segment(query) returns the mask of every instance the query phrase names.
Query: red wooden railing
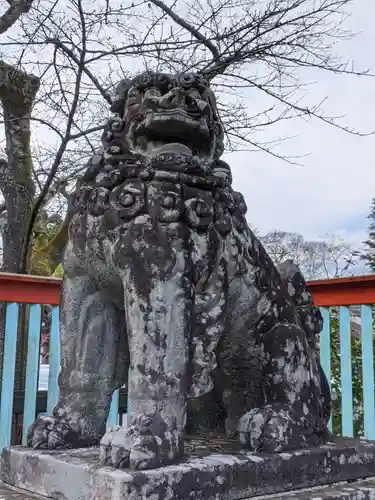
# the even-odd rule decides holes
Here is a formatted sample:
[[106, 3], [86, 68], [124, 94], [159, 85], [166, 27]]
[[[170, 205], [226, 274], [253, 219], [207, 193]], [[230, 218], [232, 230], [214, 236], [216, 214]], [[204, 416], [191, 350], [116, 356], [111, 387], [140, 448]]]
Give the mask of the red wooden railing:
[[[366, 275], [364, 276], [319, 280], [307, 282], [313, 295], [316, 305], [321, 307], [354, 305], [367, 304], [375, 304], [375, 275]], [[57, 278], [3, 273], [0, 273], [0, 302], [12, 302], [34, 304], [42, 304], [59, 305], [61, 288], [61, 280]]]
[[311, 281], [308, 284], [313, 296], [315, 304], [320, 307], [339, 306], [364, 305], [375, 304], [375, 275], [366, 275], [362, 276]]
[[59, 305], [60, 301], [61, 283], [62, 280], [57, 278], [15, 274], [5, 273], [0, 273], [0, 302], [35, 304], [42, 304]]

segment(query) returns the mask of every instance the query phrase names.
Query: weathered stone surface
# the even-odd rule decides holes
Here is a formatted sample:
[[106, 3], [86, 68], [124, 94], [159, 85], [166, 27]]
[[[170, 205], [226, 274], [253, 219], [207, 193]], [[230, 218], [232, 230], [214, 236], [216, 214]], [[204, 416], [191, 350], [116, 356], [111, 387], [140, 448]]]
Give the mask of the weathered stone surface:
[[[101, 443], [101, 462], [118, 468], [151, 469], [179, 461], [184, 452], [184, 435], [226, 430], [227, 436], [236, 439], [243, 448], [258, 452], [275, 453], [324, 443], [328, 436], [327, 427], [330, 411], [330, 391], [314, 349], [314, 337], [322, 329], [322, 318], [297, 267], [288, 261], [278, 270], [246, 222], [246, 204], [241, 194], [233, 190], [230, 167], [219, 158], [223, 152], [223, 132], [214, 94], [202, 76], [191, 74], [174, 75], [148, 72], [120, 84], [112, 109], [114, 115], [108, 122], [102, 137], [102, 149], [93, 158], [74, 195], [69, 209], [72, 216], [64, 262], [64, 276], [60, 323], [61, 347], [60, 399], [51, 416], [40, 416], [29, 430], [28, 444], [36, 449], [81, 448]], [[130, 401], [129, 427], [112, 429], [103, 437], [113, 390], [127, 384]]]
[[[317, 487], [306, 490], [289, 491], [284, 493], [258, 496], [252, 498], [252, 500], [343, 500], [375, 500], [375, 478], [367, 480], [363, 480], [347, 483], [341, 483], [323, 487]], [[52, 499], [52, 497], [43, 496], [32, 494], [21, 489], [8, 486], [6, 486], [0, 482], [0, 500], [41, 500]]]
[[[338, 483], [375, 476], [375, 442], [341, 440], [315, 448], [270, 455], [239, 451], [235, 453], [209, 453], [206, 445], [199, 442], [190, 442], [190, 448], [197, 451], [176, 464], [157, 469], [144, 471], [118, 470], [100, 464], [98, 448], [60, 451], [41, 451], [15, 447], [5, 450], [2, 459], [2, 478], [5, 482], [57, 500], [139, 500], [147, 498], [158, 500], [234, 500], [316, 486]], [[320, 498], [319, 494], [312, 496], [298, 491], [293, 498], [299, 498], [300, 493], [304, 499]]]
[[46, 497], [33, 494], [29, 492], [20, 489], [5, 485], [0, 482], [0, 500], [45, 500]]
[[375, 478], [347, 483], [341, 483], [323, 487], [311, 488], [307, 490], [302, 490], [273, 495], [258, 496], [253, 498], [253, 500], [375, 500]]

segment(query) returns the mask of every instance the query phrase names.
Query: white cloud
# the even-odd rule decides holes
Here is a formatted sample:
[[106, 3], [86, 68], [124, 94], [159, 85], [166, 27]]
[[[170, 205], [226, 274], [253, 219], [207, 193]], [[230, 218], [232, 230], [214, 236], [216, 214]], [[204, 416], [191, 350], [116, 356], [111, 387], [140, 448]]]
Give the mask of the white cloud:
[[[263, 136], [271, 140], [278, 136], [299, 136], [285, 143], [283, 151], [290, 154], [309, 154], [303, 161], [304, 167], [289, 165], [262, 153], [232, 153], [225, 156], [233, 171], [235, 188], [242, 191], [248, 204], [248, 220], [263, 233], [276, 228], [291, 231], [301, 232], [305, 237], [314, 238], [329, 233], [340, 233], [353, 243], [360, 243], [365, 236], [367, 224], [366, 217], [369, 211], [372, 198], [375, 197], [375, 136], [363, 137], [353, 136], [315, 120], [297, 119], [280, 123], [273, 136]], [[309, 87], [309, 102], [317, 102], [328, 96], [324, 109], [329, 114], [337, 116], [346, 115], [343, 121], [359, 131], [375, 131], [375, 82], [373, 78], [348, 77], [309, 71], [310, 81], [319, 78], [318, 83]], [[372, 53], [375, 42], [375, 2], [371, 0], [351, 3], [353, 14], [347, 26], [355, 32], [362, 31], [354, 39], [339, 43], [338, 52], [346, 58], [354, 60], [359, 70], [369, 68], [375, 74], [375, 61]]]

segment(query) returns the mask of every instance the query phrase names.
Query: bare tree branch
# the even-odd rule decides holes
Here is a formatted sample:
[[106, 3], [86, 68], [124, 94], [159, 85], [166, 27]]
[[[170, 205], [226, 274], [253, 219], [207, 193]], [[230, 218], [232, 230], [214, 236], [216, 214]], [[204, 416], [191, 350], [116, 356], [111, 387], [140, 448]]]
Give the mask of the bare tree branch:
[[160, 0], [150, 0], [151, 3], [158, 7], [170, 17], [174, 21], [183, 28], [190, 33], [200, 42], [206, 47], [207, 47], [212, 54], [215, 60], [220, 59], [220, 54], [218, 49], [213, 43], [200, 33], [198, 29], [191, 25], [174, 12], [173, 9], [174, 6], [168, 7], [165, 3]]
[[82, 7], [81, 0], [78, 0], [78, 7], [81, 24], [82, 34], [82, 48], [77, 71], [77, 76], [74, 89], [74, 96], [67, 123], [65, 133], [65, 138], [61, 142], [60, 146], [57, 151], [55, 158], [45, 183], [34, 205], [26, 233], [21, 265], [21, 270], [26, 273], [29, 251], [29, 246], [33, 227], [39, 211], [46, 197], [58, 169], [68, 143], [71, 130], [73, 123], [75, 113], [78, 105], [81, 86], [82, 75], [84, 71], [86, 51], [86, 22]]
[[11, 27], [15, 24], [22, 14], [27, 13], [30, 9], [32, 5], [33, 0], [11, 0], [8, 8], [4, 14], [0, 18], [0, 34], [4, 33]]
[[326, 278], [336, 278], [350, 275], [355, 267], [359, 262], [359, 251], [338, 237], [327, 235], [324, 240], [310, 241], [305, 240], [301, 234], [275, 230], [259, 238], [274, 262], [278, 265], [288, 259], [292, 259], [300, 268], [306, 278], [310, 280]]
[[[302, 70], [306, 68], [342, 75], [371, 76], [368, 72], [339, 57], [334, 43], [351, 37], [345, 29], [345, 19], [349, 12], [350, 0], [187, 0], [183, 2], [172, 0], [137, 0], [130, 2], [99, 0], [83, 9], [80, 0], [65, 0], [63, 9], [57, 0], [39, 0], [21, 21], [19, 33], [3, 36], [1, 57], [5, 57], [8, 64], [0, 63], [0, 94], [13, 103], [24, 97], [25, 85], [21, 83], [19, 92], [16, 77], [12, 88], [7, 84], [1, 87], [4, 76], [20, 66], [26, 73], [39, 75], [29, 94], [33, 104], [33, 113], [2, 116], [0, 123], [5, 128], [15, 125], [20, 118], [31, 122], [33, 141], [30, 145], [31, 167], [32, 221], [27, 229], [27, 242], [32, 241], [33, 227], [42, 213], [62, 215], [66, 209], [66, 199], [99, 143], [100, 133], [107, 118], [115, 87], [122, 78], [146, 69], [174, 72], [198, 71], [207, 75], [216, 94], [228, 150], [259, 151], [291, 164], [300, 164], [304, 156], [286, 152], [288, 138], [282, 135], [282, 122], [301, 117], [314, 119], [359, 136], [368, 135], [368, 131], [354, 129], [340, 116], [327, 116], [325, 100], [314, 102]], [[342, 262], [336, 254], [329, 257], [330, 266], [335, 266], [334, 260]], [[26, 269], [27, 251], [25, 246], [22, 266]], [[257, 106], [258, 99], [266, 104], [262, 107]]]

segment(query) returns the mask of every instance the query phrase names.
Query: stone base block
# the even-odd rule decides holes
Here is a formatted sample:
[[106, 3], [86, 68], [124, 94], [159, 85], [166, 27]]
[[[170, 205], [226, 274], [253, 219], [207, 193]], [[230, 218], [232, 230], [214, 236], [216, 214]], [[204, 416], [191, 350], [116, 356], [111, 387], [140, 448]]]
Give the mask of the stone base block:
[[[348, 482], [375, 476], [375, 442], [344, 439], [328, 443], [324, 446], [275, 455], [257, 454], [242, 451], [214, 452], [206, 445], [190, 443], [188, 455], [177, 464], [153, 470], [143, 471], [117, 470], [99, 465], [97, 448], [57, 451], [36, 451], [20, 447], [5, 448], [2, 457], [2, 480], [10, 485], [57, 500], [142, 500], [237, 500], [269, 495], [274, 499], [289, 498], [313, 499], [322, 498], [358, 498], [354, 496], [323, 496], [324, 488], [313, 493], [312, 488], [324, 485], [333, 485], [326, 491], [331, 492], [343, 487], [336, 483], [346, 483], [346, 488], [351, 488]], [[359, 498], [375, 499], [375, 490], [365, 485]], [[307, 491], [291, 492], [297, 489], [311, 489]], [[278, 494], [286, 491], [290, 492], [286, 496]]]
[[23, 490], [9, 486], [5, 485], [0, 481], [0, 500], [46, 500], [46, 497], [38, 496], [40, 495], [35, 495]]
[[272, 495], [252, 497], [251, 500], [375, 500], [375, 478], [368, 480], [363, 480], [346, 483], [333, 484], [328, 486], [297, 490]]

